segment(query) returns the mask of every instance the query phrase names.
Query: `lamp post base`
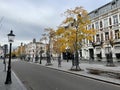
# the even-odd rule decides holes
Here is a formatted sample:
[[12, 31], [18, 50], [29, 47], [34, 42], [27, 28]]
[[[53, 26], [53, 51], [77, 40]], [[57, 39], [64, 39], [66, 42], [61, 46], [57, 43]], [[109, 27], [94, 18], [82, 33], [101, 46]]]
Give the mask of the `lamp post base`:
[[115, 64], [113, 63], [107, 63], [106, 66], [111, 67], [115, 67]]
[[40, 64], [42, 64], [41, 59], [39, 63]]
[[6, 79], [5, 84], [12, 84], [11, 75], [11, 71], [7, 71], [7, 75]]
[[51, 66], [53, 64], [51, 63], [46, 63], [46, 66]]
[[110, 54], [108, 58], [107, 57], [107, 62], [106, 66], [111, 67], [115, 67], [115, 65], [113, 61], [113, 59], [114, 58], [110, 57]]

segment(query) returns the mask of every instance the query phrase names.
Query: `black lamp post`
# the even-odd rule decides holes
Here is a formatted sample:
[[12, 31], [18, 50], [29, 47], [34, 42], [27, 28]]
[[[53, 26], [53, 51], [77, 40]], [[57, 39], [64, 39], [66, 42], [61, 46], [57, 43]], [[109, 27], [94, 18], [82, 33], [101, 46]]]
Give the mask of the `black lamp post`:
[[8, 67], [6, 80], [5, 83], [6, 84], [11, 84], [12, 83], [11, 76], [11, 52], [12, 46], [12, 42], [14, 42], [14, 40], [15, 34], [14, 36], [12, 29], [8, 35], [8, 40], [10, 44], [9, 57]]
[[52, 35], [50, 32], [49, 41], [48, 49], [46, 55], [47, 55], [47, 59], [46, 66], [52, 65], [51, 60], [51, 49], [50, 51], [51, 47], [50, 48], [51, 44], [51, 39]]
[[40, 62], [38, 63], [42, 64], [42, 55], [43, 51], [41, 46], [40, 48], [40, 53], [39, 51], [40, 57]]
[[[79, 59], [78, 50], [78, 28], [79, 24], [78, 20], [74, 19], [74, 23], [72, 24], [75, 24], [76, 31], [76, 35], [75, 48], [75, 59], [73, 63], [75, 63], [71, 65], [76, 65], [74, 66], [76, 67], [72, 66], [71, 70], [78, 71], [80, 71], [81, 70], [79, 66], [79, 61], [78, 57]], [[79, 17], [82, 17], [80, 16], [82, 15], [78, 14]]]
[[108, 54], [106, 54], [107, 63], [106, 66], [114, 67], [115, 65], [113, 62], [112, 51], [110, 51], [110, 46], [109, 46], [110, 44], [113, 48], [113, 43], [110, 39], [109, 41], [108, 48]]

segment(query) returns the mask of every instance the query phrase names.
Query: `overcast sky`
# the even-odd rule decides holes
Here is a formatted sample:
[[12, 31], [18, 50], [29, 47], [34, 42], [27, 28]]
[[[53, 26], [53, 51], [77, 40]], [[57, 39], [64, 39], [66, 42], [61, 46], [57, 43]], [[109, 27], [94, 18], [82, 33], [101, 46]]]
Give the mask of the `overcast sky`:
[[60, 15], [65, 12], [68, 9], [72, 9], [76, 7], [77, 6], [81, 6], [89, 12], [113, 0], [0, 0], [0, 44], [2, 45], [8, 43], [7, 35], [10, 31], [12, 29], [15, 35], [16, 35], [14, 45], [16, 46], [20, 45], [21, 42], [26, 43], [30, 42], [34, 37], [38, 41], [40, 40], [41, 36], [44, 32], [44, 28], [55, 28], [60, 25], [64, 18], [64, 17]]

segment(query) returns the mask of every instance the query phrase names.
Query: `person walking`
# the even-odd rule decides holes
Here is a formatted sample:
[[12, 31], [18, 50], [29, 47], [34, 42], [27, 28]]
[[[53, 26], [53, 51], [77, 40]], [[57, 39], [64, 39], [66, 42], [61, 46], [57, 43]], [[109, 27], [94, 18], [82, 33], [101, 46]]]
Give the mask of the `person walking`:
[[58, 67], [61, 67], [61, 56], [59, 54], [58, 59]]

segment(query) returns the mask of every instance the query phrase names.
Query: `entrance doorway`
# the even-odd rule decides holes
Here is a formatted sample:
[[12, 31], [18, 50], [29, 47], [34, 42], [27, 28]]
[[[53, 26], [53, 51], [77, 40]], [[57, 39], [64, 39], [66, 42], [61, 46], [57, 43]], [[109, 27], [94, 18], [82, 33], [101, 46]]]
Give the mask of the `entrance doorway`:
[[93, 49], [89, 49], [89, 55], [91, 56], [88, 56], [92, 59], [94, 59], [94, 50]]
[[116, 53], [116, 58], [119, 59], [120, 59], [120, 53]]

